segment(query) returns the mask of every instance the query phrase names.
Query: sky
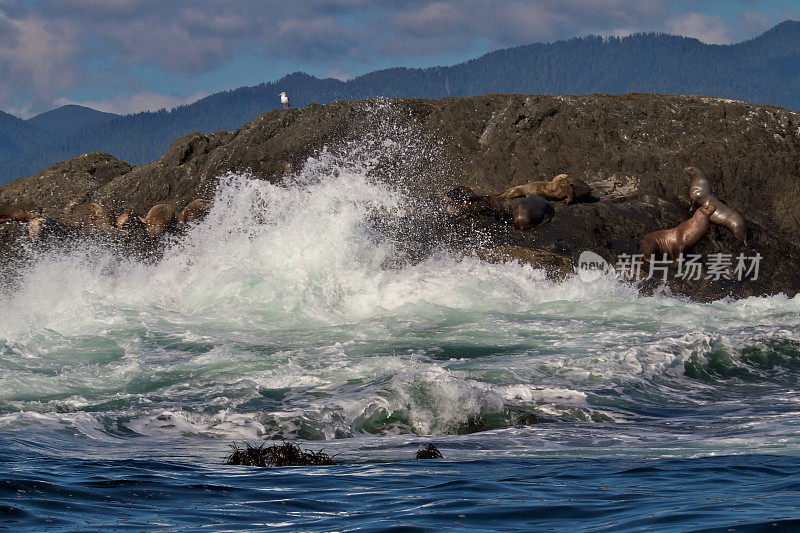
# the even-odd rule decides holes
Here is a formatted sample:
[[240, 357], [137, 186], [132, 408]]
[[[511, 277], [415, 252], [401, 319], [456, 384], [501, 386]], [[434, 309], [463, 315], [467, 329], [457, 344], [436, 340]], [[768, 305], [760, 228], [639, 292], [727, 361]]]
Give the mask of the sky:
[[693, 37], [710, 44], [728, 44], [750, 39], [786, 19], [800, 20], [800, 0], [382, 0], [0, 0], [0, 110], [25, 118], [67, 104], [78, 104], [109, 112], [124, 113], [175, 107], [218, 91], [273, 81], [296, 71], [345, 80], [378, 69], [396, 66], [419, 67], [456, 64], [498, 49], [537, 42], [550, 42], [589, 34], [622, 36], [637, 32], [657, 31]]

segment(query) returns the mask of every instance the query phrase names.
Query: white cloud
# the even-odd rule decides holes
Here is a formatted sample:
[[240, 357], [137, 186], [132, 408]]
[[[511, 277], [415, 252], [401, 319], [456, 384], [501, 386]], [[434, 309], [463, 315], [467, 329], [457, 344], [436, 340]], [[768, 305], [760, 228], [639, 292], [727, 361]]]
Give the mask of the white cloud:
[[[160, 94], [159, 81], [167, 78], [173, 86], [199, 87], [194, 82], [237, 63], [233, 60], [249, 56], [271, 64], [295, 64], [295, 69], [329, 73], [336, 78], [349, 78], [340, 69], [358, 73], [391, 63], [424, 64], [441, 57], [468, 59], [483, 51], [541, 41], [552, 41], [590, 34], [623, 35], [643, 31], [666, 31], [697, 38], [708, 43], [725, 43], [744, 40], [778, 22], [777, 15], [760, 16], [754, 7], [736, 26], [737, 34], [718, 17], [687, 11], [682, 5], [693, 5], [662, 0], [313, 0], [239, 0], [235, 2], [183, 0], [0, 0], [0, 109], [28, 109], [38, 112], [64, 101], [63, 95], [77, 84], [101, 86], [106, 92], [137, 93], [104, 101], [106, 108], [131, 110], [172, 105], [185, 99]], [[264, 72], [273, 80], [286, 72]], [[231, 89], [241, 83], [232, 77]]]
[[667, 28], [670, 33], [695, 38], [705, 43], [712, 44], [728, 44], [734, 41], [734, 32], [727, 26], [723, 22], [719, 17], [714, 17], [699, 13], [693, 13], [667, 21]]
[[[0, 103], [13, 101], [22, 90], [28, 95], [27, 106], [51, 101], [55, 94], [74, 85], [78, 78], [74, 62], [79, 55], [79, 49], [75, 42], [75, 34], [67, 27], [32, 17], [10, 19], [0, 10], [0, 29], [5, 35], [0, 41]], [[24, 108], [27, 104], [18, 104], [18, 108]]]
[[347, 73], [335, 69], [328, 71], [325, 75], [325, 77], [334, 79], [345, 82], [350, 80], [354, 77]]
[[768, 17], [761, 13], [753, 11], [748, 11], [743, 13], [737, 24], [740, 34], [745, 35], [751, 35], [754, 33], [762, 33], [767, 30], [772, 26]]

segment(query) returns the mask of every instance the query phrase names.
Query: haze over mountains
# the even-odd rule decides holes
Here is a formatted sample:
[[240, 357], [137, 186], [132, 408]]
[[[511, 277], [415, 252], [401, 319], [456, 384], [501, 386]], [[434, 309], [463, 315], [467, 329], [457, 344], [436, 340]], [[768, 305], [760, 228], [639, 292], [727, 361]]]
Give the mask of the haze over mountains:
[[800, 22], [787, 20], [756, 38], [733, 45], [708, 45], [694, 39], [663, 34], [637, 34], [622, 38], [585, 37], [545, 44], [535, 44], [500, 50], [455, 66], [420, 69], [397, 68], [376, 71], [345, 82], [333, 79], [318, 79], [299, 72], [273, 82], [221, 92], [169, 111], [147, 112], [121, 116], [71, 104], [25, 120], [0, 111], [0, 185], [29, 176], [55, 163], [87, 152], [106, 152], [135, 165], [157, 159], [177, 137], [196, 131], [236, 130], [257, 115], [280, 107], [278, 92], [287, 91], [294, 106], [379, 97], [411, 97], [435, 99], [491, 93], [540, 94], [567, 94], [643, 92], [673, 94], [697, 94], [779, 106], [800, 112]]

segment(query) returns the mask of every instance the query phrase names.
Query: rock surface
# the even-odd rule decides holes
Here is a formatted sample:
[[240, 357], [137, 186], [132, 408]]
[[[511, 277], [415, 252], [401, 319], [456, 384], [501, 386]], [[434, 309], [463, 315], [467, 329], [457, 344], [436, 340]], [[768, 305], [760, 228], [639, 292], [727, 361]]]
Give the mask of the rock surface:
[[[593, 200], [572, 205], [555, 202], [556, 214], [550, 224], [521, 232], [484, 216], [444, 225], [467, 247], [486, 257], [513, 257], [567, 273], [582, 250], [593, 250], [613, 263], [620, 253], [636, 253], [639, 239], [651, 231], [674, 226], [691, 216], [685, 165], [701, 167], [713, 185], [715, 195], [745, 216], [749, 232], [748, 245], [739, 244], [724, 228], [714, 227], [696, 250], [700, 253], [762, 254], [758, 280], [670, 280], [671, 289], [699, 299], [783, 293], [793, 295], [800, 291], [800, 199], [800, 114], [773, 107], [703, 97], [631, 94], [620, 96], [548, 96], [492, 95], [436, 101], [407, 99], [384, 102], [344, 102], [275, 111], [259, 116], [237, 132], [195, 133], [178, 139], [159, 160], [134, 168], [105, 154], [87, 154], [59, 164], [30, 178], [0, 188], [0, 202], [12, 203], [60, 220], [85, 221], [85, 202], [93, 201], [122, 210], [131, 208], [141, 215], [156, 203], [169, 203], [177, 212], [197, 197], [211, 198], [219, 176], [229, 171], [248, 171], [258, 178], [277, 181], [323, 149], [352, 140], [368, 140], [389, 127], [409, 128], [419, 140], [417, 150], [434, 156], [420, 157], [414, 164], [401, 164], [402, 155], [379, 162], [374, 173], [402, 182], [413, 193], [436, 193], [461, 183], [488, 195], [531, 180], [549, 180], [561, 172], [583, 180], [593, 187]], [[9, 229], [0, 228], [0, 246], [10, 247]], [[641, 286], [652, 291], [658, 284], [652, 280]], [[482, 238], [471, 241], [470, 232], [480, 231]]]
[[132, 171], [134, 167], [107, 154], [85, 154], [57, 164], [32, 177], [23, 180], [19, 179], [0, 189], [0, 202], [14, 204], [34, 212], [41, 213], [55, 219], [70, 221], [78, 219], [88, 219], [88, 213], [84, 204], [91, 202], [97, 190], [114, 180]]

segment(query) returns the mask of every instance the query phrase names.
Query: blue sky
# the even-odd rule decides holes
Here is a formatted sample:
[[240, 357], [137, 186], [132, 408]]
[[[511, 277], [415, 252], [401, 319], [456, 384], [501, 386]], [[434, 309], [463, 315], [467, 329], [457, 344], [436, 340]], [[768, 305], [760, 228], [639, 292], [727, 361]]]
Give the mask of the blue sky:
[[536, 42], [547, 42], [591, 34], [622, 35], [645, 31], [659, 31], [694, 37], [708, 43], [729, 44], [752, 38], [785, 19], [800, 19], [800, 0], [416, 0], [168, 0], [0, 0], [0, 109], [24, 118], [72, 102], [111, 112], [124, 113], [179, 105], [221, 90], [276, 80], [291, 72], [303, 71], [319, 77], [347, 79], [370, 71], [393, 66], [421, 67], [456, 64], [496, 49]]

